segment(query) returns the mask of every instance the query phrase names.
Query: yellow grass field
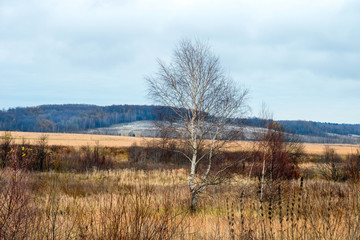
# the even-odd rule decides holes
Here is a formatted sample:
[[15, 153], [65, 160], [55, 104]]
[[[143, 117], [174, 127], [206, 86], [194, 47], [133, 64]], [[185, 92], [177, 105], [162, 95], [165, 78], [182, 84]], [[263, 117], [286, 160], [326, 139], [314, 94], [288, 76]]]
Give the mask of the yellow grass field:
[[[56, 154], [48, 155], [46, 171], [17, 168], [24, 159], [36, 159], [37, 155], [32, 158], [31, 149], [21, 149], [25, 155], [19, 155], [17, 151], [12, 151], [8, 167], [0, 167], [0, 239], [137, 239], [141, 240], [152, 239], [196, 240], [261, 239], [360, 239], [360, 173], [349, 176], [348, 180], [334, 181], [327, 178], [327, 165], [317, 162], [302, 162], [299, 166], [304, 177], [300, 179], [283, 179], [275, 181], [267, 179], [262, 188], [265, 195], [259, 196], [259, 178], [250, 175], [246, 170], [242, 173], [234, 175], [217, 186], [208, 186], [200, 196], [196, 213], [189, 213], [190, 198], [188, 165], [178, 165], [152, 160], [138, 162], [107, 153], [113, 163], [122, 163], [114, 165], [89, 165], [95, 161], [87, 149], [80, 146], [95, 146], [128, 147], [135, 143], [139, 145], [145, 144], [144, 140], [153, 141], [155, 139], [100, 135], [47, 133], [48, 145], [74, 146], [75, 149], [66, 148]], [[324, 146], [330, 146], [340, 154], [354, 153], [360, 146], [343, 144], [304, 144], [306, 153], [323, 154]], [[10, 132], [14, 141], [20, 144], [23, 140], [35, 145], [44, 134], [30, 132]], [[254, 146], [252, 142], [238, 141], [228, 145], [226, 150], [250, 149]], [[353, 172], [346, 170], [345, 174]], [[336, 168], [344, 170], [348, 168]]]
[[[135, 143], [141, 145], [145, 141], [150, 141], [155, 140], [150, 138], [131, 137], [119, 136], [102, 135], [82, 134], [56, 133], [47, 133], [25, 132], [11, 132], [12, 138], [16, 141], [14, 142], [20, 143], [24, 139], [30, 143], [35, 145], [41, 136], [46, 135], [48, 139], [48, 144], [51, 145], [74, 146], [74, 147], [89, 146], [94, 146], [98, 144], [102, 146], [115, 147], [128, 147]], [[356, 153], [356, 149], [360, 149], [360, 145], [348, 144], [325, 144], [305, 143], [304, 146], [305, 152], [311, 154], [322, 154], [324, 151], [324, 147], [328, 146], [334, 149], [339, 155], [344, 155], [352, 153]], [[229, 150], [236, 150], [245, 148], [249, 148], [252, 146], [252, 142], [240, 141], [231, 146]], [[0, 132], [0, 136], [4, 136], [4, 132]]]
[[[24, 139], [31, 144], [35, 144], [41, 136], [47, 136], [48, 144], [50, 145], [71, 146], [75, 147], [88, 146], [94, 146], [99, 143], [101, 146], [116, 147], [128, 147], [135, 143], [140, 144], [145, 138], [128, 137], [120, 136], [100, 135], [84, 134], [56, 133], [48, 133], [26, 132], [11, 132], [11, 135], [15, 142], [20, 143]], [[4, 136], [4, 132], [0, 132], [0, 136]]]

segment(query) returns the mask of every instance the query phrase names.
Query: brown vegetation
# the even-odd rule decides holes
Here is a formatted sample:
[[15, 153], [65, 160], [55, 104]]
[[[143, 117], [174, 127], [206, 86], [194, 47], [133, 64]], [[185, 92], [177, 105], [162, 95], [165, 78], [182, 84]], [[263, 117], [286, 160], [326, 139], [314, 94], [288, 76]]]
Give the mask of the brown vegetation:
[[[44, 150], [46, 154], [44, 169], [38, 167], [39, 156], [36, 149], [42, 144], [31, 145], [25, 142], [18, 144], [11, 143], [5, 167], [0, 169], [0, 239], [360, 239], [360, 211], [359, 173], [360, 151], [344, 156], [338, 156], [334, 150], [322, 148], [322, 155], [305, 155], [298, 164], [300, 179], [273, 179], [266, 177], [260, 198], [261, 181], [251, 173], [252, 163], [251, 159], [231, 171], [230, 176], [225, 183], [207, 188], [198, 202], [198, 213], [188, 214], [190, 195], [188, 187], [188, 168], [174, 152], [162, 152], [150, 144], [145, 147], [119, 148], [104, 147], [99, 144], [95, 147], [86, 146], [79, 148], [64, 146], [45, 146]], [[251, 156], [251, 151], [246, 152], [224, 152], [224, 158], [231, 162], [240, 155]], [[335, 168], [340, 177], [334, 178], [324, 173], [330, 169]]]
[[[94, 146], [98, 143], [103, 146], [120, 148], [123, 147], [130, 147], [135, 143], [140, 146], [144, 140], [151, 141], [155, 139], [150, 138], [115, 136], [103, 135], [81, 134], [57, 133], [46, 133], [48, 145], [77, 147], [78, 148], [84, 146]], [[348, 154], [356, 153], [356, 151], [360, 146], [355, 144], [326, 144], [304, 143], [304, 152], [308, 154], [322, 154], [325, 146], [327, 146], [335, 150], [340, 155], [344, 156]], [[20, 144], [24, 140], [30, 144], [36, 144], [39, 139], [45, 133], [25, 132], [11, 132], [12, 138], [14, 142]], [[245, 141], [235, 141], [237, 142], [230, 143], [225, 146], [225, 149], [229, 151], [243, 151], [252, 149], [253, 145], [253, 142]], [[0, 130], [0, 136], [4, 136], [5, 132]]]

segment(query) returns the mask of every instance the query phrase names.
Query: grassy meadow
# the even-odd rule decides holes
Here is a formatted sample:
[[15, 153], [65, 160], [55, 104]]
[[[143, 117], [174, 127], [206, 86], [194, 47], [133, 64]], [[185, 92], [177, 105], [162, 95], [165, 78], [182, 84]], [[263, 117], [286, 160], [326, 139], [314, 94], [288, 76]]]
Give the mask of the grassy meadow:
[[[306, 144], [304, 153], [297, 163], [299, 177], [293, 178], [266, 179], [262, 189], [260, 178], [255, 174], [254, 165], [250, 158], [242, 163], [222, 184], [208, 187], [199, 199], [197, 213], [188, 212], [190, 197], [188, 182], [188, 164], [145, 143], [145, 139], [119, 137], [70, 134], [47, 134], [47, 140], [39, 133], [13, 133], [10, 137], [1, 140], [2, 167], [0, 171], [0, 239], [360, 239], [360, 154], [357, 146], [343, 145], [336, 145], [326, 148], [322, 145]], [[246, 150], [232, 146], [228, 158], [247, 155], [251, 148], [251, 143], [246, 143]]]

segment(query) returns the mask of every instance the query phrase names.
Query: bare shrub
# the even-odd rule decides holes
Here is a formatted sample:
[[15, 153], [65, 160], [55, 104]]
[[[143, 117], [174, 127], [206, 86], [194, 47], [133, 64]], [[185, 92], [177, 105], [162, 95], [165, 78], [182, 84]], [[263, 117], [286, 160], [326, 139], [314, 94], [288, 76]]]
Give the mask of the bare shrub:
[[254, 168], [254, 172], [255, 176], [264, 177], [271, 180], [280, 179], [286, 179], [297, 178], [299, 175], [297, 165], [297, 160], [301, 157], [302, 153], [302, 144], [295, 142], [290, 142], [286, 141], [284, 132], [281, 125], [275, 122], [271, 121], [267, 124], [267, 128], [264, 132], [259, 134], [258, 138], [261, 139], [255, 144], [255, 148], [253, 152], [253, 157], [256, 163]]
[[32, 149], [31, 158], [29, 154], [29, 162], [28, 167], [33, 170], [43, 171], [49, 168], [49, 154], [47, 142], [47, 137], [46, 135], [42, 135], [38, 140], [36, 145], [33, 145], [31, 149]]
[[13, 144], [12, 137], [10, 132], [5, 132], [3, 137], [2, 135], [0, 143], [0, 153], [1, 167], [3, 167], [3, 168], [7, 165], [10, 160], [10, 157], [12, 145]]
[[354, 183], [358, 183], [360, 180], [360, 152], [358, 149], [357, 152], [354, 154], [348, 154], [346, 157], [346, 165], [344, 171], [346, 176]]
[[186, 166], [188, 160], [180, 153], [186, 150], [181, 148], [181, 146], [177, 146], [171, 141], [165, 143], [161, 140], [162, 141], [144, 141], [139, 147], [136, 143], [129, 147], [129, 156], [128, 160], [130, 161], [132, 165], [138, 167], [136, 168], [149, 169], [157, 166], [161, 166], [161, 168], [177, 168]]
[[71, 171], [82, 172], [90, 170], [95, 168], [98, 169], [109, 169], [113, 167], [113, 162], [112, 158], [107, 155], [105, 148], [98, 144], [94, 147], [86, 146], [82, 146], [79, 150], [72, 147], [58, 147], [58, 150], [50, 152], [50, 157], [49, 164], [51, 165], [51, 169], [57, 169], [62, 172], [67, 171]]
[[88, 169], [96, 167], [96, 168], [101, 169], [108, 169], [112, 167], [112, 160], [108, 158], [106, 156], [104, 148], [98, 143], [97, 143], [92, 150], [88, 147], [86, 149], [86, 153], [80, 160], [82, 163], [82, 168], [84, 169]]
[[325, 179], [335, 181], [345, 180], [348, 178], [346, 175], [344, 167], [342, 165], [342, 160], [340, 156], [338, 155], [334, 149], [327, 146], [324, 149], [324, 153], [321, 157], [319, 167], [321, 173]]
[[13, 167], [0, 170], [0, 239], [30, 239], [33, 230], [31, 227], [36, 216], [31, 206], [32, 202], [30, 194], [25, 183], [25, 175], [23, 171], [17, 167], [17, 148], [15, 148], [10, 155], [11, 163]]

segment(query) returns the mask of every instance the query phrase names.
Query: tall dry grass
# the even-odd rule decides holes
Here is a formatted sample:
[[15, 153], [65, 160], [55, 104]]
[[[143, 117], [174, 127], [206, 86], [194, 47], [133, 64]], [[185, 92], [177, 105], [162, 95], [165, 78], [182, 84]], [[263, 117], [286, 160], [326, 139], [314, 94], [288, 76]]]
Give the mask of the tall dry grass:
[[[29, 149], [35, 149], [36, 146], [24, 145], [12, 145], [12, 149], [7, 156], [7, 165], [0, 169], [0, 239], [232, 239], [360, 239], [360, 187], [357, 161], [359, 156], [355, 154], [342, 159], [342, 164], [336, 165], [353, 174], [354, 178], [342, 179], [333, 179], [325, 177], [320, 171], [312, 176], [301, 179], [277, 180], [265, 179], [260, 213], [259, 179], [247, 174], [250, 166], [248, 162], [223, 185], [209, 187], [199, 200], [198, 211], [194, 214], [188, 214], [190, 194], [188, 188], [188, 178], [186, 165], [177, 165], [149, 159], [145, 155], [141, 161], [128, 162], [124, 158], [130, 154], [123, 149], [102, 148], [96, 149], [88, 147], [76, 149], [69, 147], [47, 147], [46, 167], [44, 171], [36, 170], [30, 167], [34, 157]], [[103, 168], [96, 161], [102, 161], [102, 155], [110, 164]], [[151, 150], [151, 158], [156, 158], [157, 154]], [[79, 163], [83, 157], [85, 163]], [[299, 173], [305, 173], [304, 168]]]
[[2, 239], [360, 239], [360, 212], [359, 185], [351, 183], [336, 183], [323, 180], [304, 180], [302, 188], [299, 180], [281, 181], [277, 188], [266, 188], [264, 192], [263, 216], [259, 212], [258, 180], [252, 178], [247, 187], [247, 194], [242, 195], [241, 191], [246, 182], [236, 179], [229, 185], [209, 188], [200, 200], [199, 211], [195, 214], [187, 214], [189, 196], [186, 175], [183, 170], [147, 170], [123, 169], [114, 171], [94, 170], [82, 173], [32, 172], [15, 172], [11, 169], [3, 169], [1, 173], [0, 214], [0, 235]]

